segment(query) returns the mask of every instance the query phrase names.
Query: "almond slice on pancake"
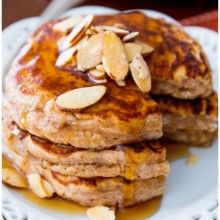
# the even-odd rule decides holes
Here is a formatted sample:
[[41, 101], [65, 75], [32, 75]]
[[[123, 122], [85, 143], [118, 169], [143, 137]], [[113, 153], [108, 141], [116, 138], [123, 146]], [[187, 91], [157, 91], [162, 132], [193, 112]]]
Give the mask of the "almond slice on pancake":
[[97, 34], [96, 34], [90, 37], [79, 50], [77, 54], [77, 65], [78, 69], [84, 71], [86, 70], [94, 67], [101, 63], [102, 59], [103, 40], [103, 34], [101, 33]]
[[94, 17], [93, 15], [89, 15], [85, 17], [79, 24], [75, 26], [69, 35], [61, 42], [60, 49], [63, 50], [64, 50], [77, 43], [82, 37], [87, 29], [90, 25]]
[[137, 54], [130, 64], [131, 73], [134, 80], [137, 85], [141, 91], [145, 92], [149, 92], [151, 88], [151, 75], [148, 67], [146, 63], [141, 55], [142, 54]]
[[103, 54], [102, 61], [104, 68], [106, 72], [110, 77], [111, 78], [117, 81], [120, 80], [124, 80], [127, 75], [129, 68], [129, 66], [127, 56], [123, 44], [121, 40], [115, 33], [111, 32], [107, 32], [104, 34], [103, 43]]
[[144, 55], [150, 53], [155, 49], [148, 44], [137, 40], [133, 43], [135, 43], [139, 44], [142, 48], [141, 53], [142, 54]]
[[82, 21], [83, 17], [81, 16], [72, 16], [74, 17], [70, 17], [63, 20], [58, 23], [56, 23], [53, 27], [54, 30], [62, 32], [66, 32], [77, 25]]
[[127, 56], [129, 62], [131, 62], [138, 53], [141, 53], [142, 49], [142, 46], [136, 43], [125, 43], [124, 45]]
[[55, 66], [59, 67], [64, 65], [69, 61], [71, 60], [73, 56], [77, 51], [77, 47], [75, 46], [72, 47], [62, 52], [61, 53], [58, 58], [55, 64]]
[[101, 26], [96, 26], [96, 28], [99, 28], [105, 30], [103, 31], [108, 31], [113, 32], [118, 35], [120, 36], [124, 36], [130, 33], [128, 32], [130, 31], [114, 26], [109, 26], [99, 25]]
[[105, 71], [99, 70], [96, 68], [92, 68], [94, 69], [89, 70], [88, 76], [89, 74], [89, 76], [92, 80], [93, 81], [97, 83], [105, 83], [107, 82], [106, 75]]
[[123, 42], [125, 42], [135, 39], [139, 34], [139, 32], [132, 32], [123, 37]]
[[92, 105], [99, 101], [104, 95], [106, 92], [106, 87], [101, 85], [97, 86], [95, 86], [80, 88], [74, 89], [63, 94], [57, 97], [56, 102], [57, 107], [61, 110], [71, 111], [83, 109]]

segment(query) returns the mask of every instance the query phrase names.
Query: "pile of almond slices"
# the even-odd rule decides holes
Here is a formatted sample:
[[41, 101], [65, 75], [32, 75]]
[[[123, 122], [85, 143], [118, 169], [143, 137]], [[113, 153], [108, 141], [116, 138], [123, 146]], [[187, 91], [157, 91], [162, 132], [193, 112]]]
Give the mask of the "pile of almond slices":
[[[152, 52], [153, 48], [147, 44], [136, 40], [136, 38], [139, 34], [139, 32], [131, 32], [122, 24], [116, 24], [112, 26], [102, 26], [104, 25], [94, 26], [91, 25], [94, 17], [92, 14], [84, 17], [79, 16], [77, 17], [71, 17], [61, 21], [53, 26], [53, 30], [69, 33], [58, 41], [59, 55], [55, 65], [61, 67], [70, 62], [79, 70], [86, 73], [92, 81], [98, 84], [103, 84], [107, 82], [107, 76], [114, 80], [120, 86], [126, 86], [125, 79], [129, 72], [131, 73], [133, 80], [142, 92], [149, 92], [151, 88], [151, 77], [149, 69], [143, 57], [143, 56]], [[67, 93], [69, 98], [71, 91]], [[72, 106], [67, 105], [68, 109]], [[62, 102], [63, 100], [63, 94], [62, 95]]]

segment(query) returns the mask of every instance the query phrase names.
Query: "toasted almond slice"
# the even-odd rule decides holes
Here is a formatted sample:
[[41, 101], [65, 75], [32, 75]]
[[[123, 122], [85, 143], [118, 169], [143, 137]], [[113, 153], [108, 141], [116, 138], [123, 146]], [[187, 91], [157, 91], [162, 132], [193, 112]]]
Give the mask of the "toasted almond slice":
[[78, 50], [85, 45], [85, 44], [89, 38], [88, 36], [84, 36], [75, 46], [77, 47], [77, 51]]
[[107, 79], [96, 79], [92, 78], [92, 77], [89, 73], [89, 76], [93, 82], [97, 83], [98, 84], [102, 84], [107, 83]]
[[104, 71], [98, 70], [95, 68], [89, 70], [89, 74], [95, 79], [100, 80], [101, 79], [105, 79], [106, 77], [106, 73]]
[[62, 66], [72, 59], [73, 55], [76, 53], [77, 49], [77, 47], [75, 46], [72, 47], [62, 52], [59, 56], [55, 64], [55, 66], [59, 67]]
[[104, 30], [98, 26], [91, 26], [91, 30], [95, 33], [102, 33]]
[[74, 89], [63, 94], [57, 97], [56, 102], [57, 107], [61, 110], [67, 110], [67, 111], [84, 109], [85, 108], [96, 103], [97, 102], [103, 97], [106, 91], [106, 87], [101, 85], [97, 86], [87, 87], [82, 88]]
[[99, 25], [101, 26], [96, 26], [96, 28], [100, 28], [106, 31], [108, 31], [116, 33], [118, 35], [123, 36], [129, 34], [129, 31], [124, 29], [113, 26], [109, 26]]
[[132, 40], [138, 36], [139, 34], [139, 32], [132, 32], [123, 37], [123, 42], [126, 42]]
[[143, 58], [139, 53], [133, 60], [130, 64], [130, 68], [132, 75], [133, 78], [135, 82], [141, 91], [146, 92], [150, 91], [151, 87], [151, 77], [150, 72], [146, 63]]
[[103, 55], [102, 62], [106, 72], [111, 78], [117, 81], [120, 80], [124, 80], [127, 75], [129, 67], [129, 66], [126, 53], [123, 45], [120, 38], [114, 33], [112, 32], [105, 32], [104, 38], [103, 41]]
[[131, 62], [138, 53], [141, 53], [142, 49], [142, 48], [139, 44], [135, 43], [125, 43], [124, 45], [127, 56], [129, 62]]
[[127, 30], [127, 28], [124, 24], [120, 23], [116, 23], [112, 26], [119, 28]]
[[72, 59], [72, 63], [76, 64], [76, 60], [75, 57], [72, 56], [75, 55], [75, 54], [81, 47], [85, 45], [86, 41], [88, 40], [88, 36], [86, 36], [82, 38], [77, 44], [70, 48], [62, 52], [61, 53], [58, 58], [55, 65], [59, 67], [60, 66], [61, 66], [65, 65], [68, 61]]
[[47, 197], [51, 197], [55, 192], [55, 191], [52, 185], [47, 181], [43, 179], [42, 180], [43, 185], [45, 192], [46, 190]]
[[79, 50], [77, 54], [77, 65], [79, 68], [80, 69], [84, 69], [84, 70], [92, 68], [101, 63], [102, 58], [103, 40], [103, 35], [101, 32], [100, 34], [96, 34], [91, 36]]
[[105, 72], [104, 66], [101, 64], [100, 64], [96, 66], [96, 69], [101, 71], [104, 72]]
[[60, 45], [61, 50], [64, 50], [68, 48], [72, 45], [73, 45], [78, 42], [85, 32], [90, 25], [94, 17], [93, 15], [88, 15], [77, 25], [73, 28], [72, 32], [61, 42], [61, 47]]
[[113, 209], [112, 211], [109, 207], [101, 206], [97, 206], [87, 209], [87, 214], [90, 220], [115, 220], [115, 214]]
[[90, 79], [96, 83], [100, 84], [105, 83], [107, 82], [106, 75], [106, 73], [104, 71], [98, 70], [96, 68], [92, 68], [94, 69], [89, 70], [88, 77], [89, 75]]
[[74, 17], [70, 17], [63, 20], [58, 23], [56, 23], [53, 27], [53, 29], [57, 31], [66, 32], [77, 25], [82, 21], [83, 17], [81, 16], [72, 16]]
[[35, 173], [31, 174], [27, 174], [29, 175], [27, 176], [29, 185], [34, 194], [41, 198], [51, 197], [53, 193], [52, 192], [52, 186], [49, 186], [49, 183], [45, 180], [43, 180], [41, 176], [39, 174]]
[[28, 188], [28, 185], [25, 179], [20, 173], [15, 170], [11, 168], [2, 168], [2, 180], [4, 183], [14, 187], [23, 188]]
[[117, 85], [121, 87], [126, 86], [126, 82], [123, 80], [119, 81], [116, 81]]
[[154, 49], [154, 48], [150, 46], [150, 45], [140, 41], [135, 41], [135, 43], [139, 44], [142, 48], [141, 54], [145, 55], [146, 54], [151, 53]]

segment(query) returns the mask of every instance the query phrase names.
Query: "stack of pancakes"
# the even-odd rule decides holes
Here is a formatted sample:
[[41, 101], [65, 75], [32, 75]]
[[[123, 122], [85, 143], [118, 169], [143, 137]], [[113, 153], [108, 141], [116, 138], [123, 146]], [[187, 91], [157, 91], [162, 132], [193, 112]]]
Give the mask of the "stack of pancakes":
[[[200, 117], [203, 123], [210, 122], [210, 137], [216, 129], [216, 96], [212, 95], [204, 101], [199, 101], [201, 107], [197, 107], [198, 101], [188, 101], [175, 101], [171, 108], [170, 103], [177, 99], [166, 97], [154, 97], [158, 102], [160, 106], [148, 95], [140, 91], [129, 76], [126, 80], [126, 86], [122, 87], [117, 85], [113, 80], [109, 80], [105, 85], [108, 89], [105, 95], [99, 102], [80, 111], [63, 111], [56, 107], [56, 97], [63, 93], [72, 89], [94, 85], [89, 79], [87, 75], [75, 69], [70, 62], [64, 69], [55, 67], [58, 51], [57, 42], [64, 36], [52, 28], [59, 20], [53, 20], [39, 28], [32, 37], [31, 44], [26, 52], [22, 51], [14, 61], [5, 81], [4, 128], [4, 137], [6, 144], [4, 153], [15, 166], [27, 176], [32, 173], [37, 173], [51, 184], [57, 194], [65, 198], [90, 206], [100, 205], [115, 206], [128, 206], [163, 194], [165, 190], [165, 178], [168, 174], [169, 168], [166, 158], [166, 149], [157, 141], [162, 135], [162, 115], [160, 108], [167, 114], [163, 115], [165, 136], [172, 139], [184, 130], [183, 135], [194, 136], [194, 130], [189, 130], [190, 123], [197, 124], [189, 120], [193, 118], [201, 126]], [[139, 12], [131, 12], [114, 15], [96, 16], [92, 25], [113, 25], [118, 22], [133, 31], [139, 31], [138, 41], [146, 42], [155, 49], [146, 59], [152, 78], [152, 94], [163, 94], [183, 99], [193, 99], [197, 97], [206, 97], [212, 93], [211, 74], [210, 69], [203, 52], [197, 42], [183, 32], [181, 28], [156, 19], [148, 17]], [[178, 120], [182, 117], [186, 122], [182, 128]], [[200, 128], [202, 133], [206, 133], [207, 128]], [[177, 140], [185, 140], [183, 136]], [[169, 98], [173, 101], [165, 100]]]

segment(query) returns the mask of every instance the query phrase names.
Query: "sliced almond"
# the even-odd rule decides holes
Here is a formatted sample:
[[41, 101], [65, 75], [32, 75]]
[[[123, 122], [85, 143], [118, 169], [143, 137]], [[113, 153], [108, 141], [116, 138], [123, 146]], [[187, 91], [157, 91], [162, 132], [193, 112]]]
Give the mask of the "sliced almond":
[[61, 21], [60, 22], [55, 24], [53, 27], [54, 30], [62, 32], [66, 32], [77, 25], [82, 21], [83, 17], [81, 16], [72, 16], [74, 17], [70, 17]]
[[94, 17], [93, 15], [88, 15], [77, 25], [73, 28], [72, 32], [61, 42], [60, 49], [63, 50], [67, 49], [68, 48], [76, 43], [80, 40], [87, 29], [90, 25]]
[[135, 39], [139, 34], [139, 32], [132, 32], [123, 37], [123, 42], [125, 42]]
[[30, 174], [27, 176], [29, 184], [30, 187], [34, 194], [41, 198], [51, 197], [52, 196], [54, 192], [53, 188], [50, 183], [43, 179], [42, 178], [39, 174], [35, 173], [36, 174]]
[[77, 51], [78, 50], [85, 45], [85, 44], [89, 38], [88, 36], [84, 36], [75, 46], [77, 47]]
[[42, 180], [43, 185], [45, 192], [46, 190], [47, 197], [51, 197], [55, 192], [53, 186], [47, 181], [43, 179]]
[[139, 53], [133, 60], [130, 64], [130, 68], [132, 75], [133, 78], [135, 82], [141, 91], [146, 92], [150, 91], [151, 87], [151, 77], [150, 72], [146, 63], [143, 58]]
[[115, 214], [113, 209], [112, 211], [109, 207], [101, 206], [97, 206], [87, 209], [87, 214], [90, 220], [115, 220]]
[[99, 25], [101, 26], [96, 26], [96, 28], [100, 28], [106, 31], [108, 31], [116, 33], [118, 35], [123, 36], [129, 34], [129, 31], [121, 28], [119, 28], [115, 26], [109, 26]]
[[94, 67], [101, 63], [102, 58], [103, 40], [103, 35], [101, 32], [100, 34], [96, 34], [91, 36], [79, 50], [77, 54], [77, 65], [78, 69], [86, 70]]
[[107, 81], [106, 77], [106, 73], [104, 71], [98, 70], [95, 68], [92, 69], [88, 71], [90, 72], [88, 74], [91, 80], [95, 82], [100, 84], [102, 83], [106, 83]]
[[135, 43], [139, 44], [142, 48], [141, 54], [145, 55], [146, 54], [151, 53], [154, 49], [154, 48], [150, 46], [150, 45], [140, 41], [135, 41]]
[[101, 70], [96, 70], [98, 69], [94, 68], [90, 70], [89, 69], [89, 74], [93, 76], [94, 79], [105, 79], [106, 77], [106, 73], [105, 72]]
[[104, 72], [105, 72], [104, 66], [101, 64], [100, 64], [96, 66], [96, 69], [101, 71]]
[[136, 43], [125, 43], [124, 45], [127, 56], [129, 62], [131, 62], [138, 53], [141, 53], [142, 49], [141, 45], [140, 45]]
[[58, 58], [55, 64], [55, 66], [59, 67], [62, 66], [72, 59], [73, 55], [77, 52], [77, 47], [75, 46], [72, 47], [62, 52], [61, 53]]
[[127, 75], [129, 67], [129, 66], [126, 53], [123, 45], [120, 38], [114, 33], [112, 32], [106, 32], [104, 36], [103, 43], [103, 55], [102, 62], [106, 72], [111, 78], [117, 81], [120, 80], [124, 80]]
[[117, 85], [121, 87], [126, 86], [126, 82], [123, 80], [119, 81], [116, 81]]
[[25, 179], [20, 173], [15, 170], [11, 168], [2, 168], [2, 180], [4, 183], [14, 187], [23, 188], [28, 188], [28, 185]]
[[94, 82], [98, 84], [102, 84], [107, 83], [107, 79], [95, 79], [89, 74], [90, 79]]
[[67, 111], [84, 109], [85, 108], [96, 103], [97, 102], [103, 97], [106, 92], [106, 87], [101, 85], [97, 86], [87, 87], [82, 88], [74, 89], [58, 96], [56, 100], [56, 104], [59, 109], [63, 110], [67, 110]]
[[127, 28], [124, 24], [120, 23], [117, 23], [113, 25], [115, 27], [127, 30]]
[[104, 30], [98, 26], [91, 26], [91, 31], [92, 29], [93, 33], [102, 33]]

